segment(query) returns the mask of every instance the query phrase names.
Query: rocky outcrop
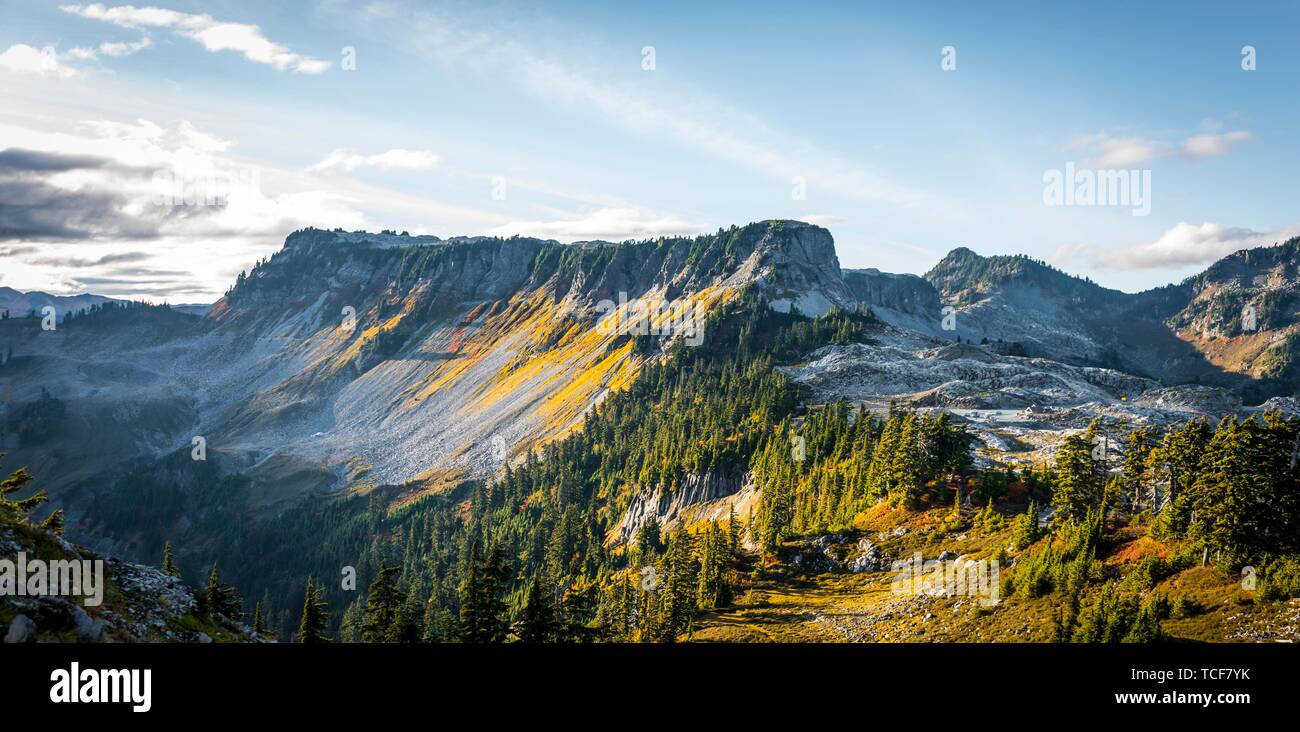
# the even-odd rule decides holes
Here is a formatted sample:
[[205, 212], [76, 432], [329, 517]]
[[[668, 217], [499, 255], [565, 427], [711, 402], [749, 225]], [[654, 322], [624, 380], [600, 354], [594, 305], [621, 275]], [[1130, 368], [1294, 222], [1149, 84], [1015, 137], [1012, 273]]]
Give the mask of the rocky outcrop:
[[863, 537], [856, 546], [858, 553], [847, 565], [850, 571], [856, 573], [878, 571], [883, 571], [890, 568], [890, 558], [871, 541]]
[[873, 268], [869, 269], [843, 269], [843, 280], [856, 301], [869, 307], [880, 318], [895, 325], [931, 332], [942, 327], [941, 301], [938, 291], [926, 280], [916, 275], [885, 273]]
[[753, 498], [756, 493], [751, 473], [741, 476], [732, 477], [716, 474], [686, 475], [676, 491], [668, 491], [658, 488], [637, 494], [612, 532], [612, 539], [617, 543], [631, 542], [642, 527], [653, 519], [665, 528], [693, 521], [726, 519], [733, 507], [741, 521], [748, 515], [748, 505], [742, 499], [746, 497]]
[[0, 558], [15, 561], [22, 555], [26, 560], [34, 559], [38, 548], [45, 560], [102, 561], [104, 583], [102, 604], [90, 606], [81, 597], [53, 595], [23, 596], [6, 594], [0, 598], [0, 637], [7, 643], [58, 641], [94, 642], [198, 642], [205, 633], [218, 633], [226, 641], [261, 641], [245, 625], [222, 617], [208, 618], [196, 615], [197, 603], [195, 592], [181, 580], [152, 567], [99, 556], [66, 541], [60, 536], [28, 527], [0, 525]]

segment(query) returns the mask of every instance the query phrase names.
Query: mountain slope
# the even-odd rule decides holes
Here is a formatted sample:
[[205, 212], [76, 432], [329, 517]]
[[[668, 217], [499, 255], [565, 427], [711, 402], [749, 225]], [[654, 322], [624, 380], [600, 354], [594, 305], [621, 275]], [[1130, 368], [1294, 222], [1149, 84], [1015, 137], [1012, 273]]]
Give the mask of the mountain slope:
[[1184, 286], [1174, 286], [1133, 294], [1103, 288], [1090, 281], [1068, 275], [1039, 261], [1021, 255], [983, 257], [964, 247], [950, 253], [924, 276], [955, 311], [956, 335], [973, 342], [993, 342], [995, 348], [1020, 355], [1045, 357], [1068, 363], [1116, 368], [1171, 384], [1198, 383], [1240, 389], [1248, 387], [1251, 377], [1210, 361], [1197, 345], [1179, 336], [1168, 320], [1187, 305], [1188, 289]]
[[1208, 360], [1223, 369], [1261, 379], [1282, 381], [1294, 388], [1300, 374], [1300, 237], [1274, 246], [1240, 251], [1221, 259], [1201, 274], [1193, 276], [1176, 288], [1186, 298], [1186, 304], [1169, 318], [1169, 324], [1181, 338], [1205, 354]]
[[[412, 482], [437, 486], [457, 477], [490, 474], [509, 459], [571, 430], [590, 407], [631, 380], [644, 362], [678, 339], [689, 338], [715, 308], [754, 286], [780, 308], [815, 314], [853, 301], [839, 274], [829, 231], [798, 222], [769, 221], [698, 237], [616, 244], [597, 242], [568, 245], [528, 238], [447, 239], [307, 230], [290, 235], [283, 249], [248, 273], [201, 319], [163, 309], [141, 310], [133, 322], [102, 313], [46, 333], [26, 319], [4, 323], [0, 347], [13, 347], [14, 361], [0, 368], [0, 389], [9, 389], [4, 415], [41, 414], [49, 435], [4, 438], [13, 456], [40, 469], [54, 498], [67, 499], [74, 524], [84, 503], [141, 463], [181, 452], [188, 458], [194, 438], [202, 438], [207, 460], [220, 473], [251, 479], [248, 499], [255, 508], [272, 508], [306, 493]], [[94, 432], [122, 441], [86, 458], [83, 446]]]
[[[46, 332], [28, 318], [0, 322], [0, 348], [13, 347], [14, 358], [0, 366], [5, 447], [21, 462], [32, 464], [68, 516], [71, 533], [99, 551], [154, 557], [169, 538], [184, 547], [183, 570], [216, 560], [252, 591], [273, 593], [281, 616], [306, 575], [325, 577], [355, 563], [368, 572], [392, 555], [421, 558], [421, 583], [441, 612], [452, 612], [472, 541], [500, 540], [529, 571], [600, 577], [654, 521], [669, 527], [770, 510], [773, 497], [752, 475], [757, 452], [786, 459], [789, 426], [842, 397], [883, 412], [890, 402], [947, 409], [946, 418], [982, 439], [982, 462], [1033, 462], [1052, 455], [1062, 435], [1097, 418], [1153, 423], [1242, 412], [1239, 396], [1207, 387], [1168, 388], [1143, 374], [1175, 383], [1201, 380], [1239, 387], [1260, 383], [1208, 362], [1167, 323], [1190, 305], [1192, 284], [1132, 295], [1107, 290], [1022, 257], [989, 257], [958, 249], [924, 278], [839, 268], [829, 231], [798, 222], [766, 221], [694, 238], [568, 244], [532, 239], [412, 237], [309, 229], [290, 236], [282, 250], [247, 273], [201, 318], [164, 307], [108, 306]], [[956, 307], [957, 332], [943, 330], [943, 304]]]

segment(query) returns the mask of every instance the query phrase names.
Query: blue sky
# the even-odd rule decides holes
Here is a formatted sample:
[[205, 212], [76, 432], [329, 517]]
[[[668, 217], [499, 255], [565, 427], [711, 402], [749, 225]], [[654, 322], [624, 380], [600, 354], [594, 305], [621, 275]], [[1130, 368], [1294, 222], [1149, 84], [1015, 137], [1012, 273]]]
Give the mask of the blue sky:
[[[306, 225], [405, 230], [442, 235], [516, 233], [571, 240], [694, 233], [776, 216], [814, 221], [833, 231], [842, 265], [921, 274], [957, 245], [986, 254], [1027, 253], [1112, 287], [1134, 291], [1180, 279], [1228, 252], [1300, 235], [1292, 172], [1300, 163], [1295, 137], [1300, 69], [1298, 5], [979, 3], [633, 3], [171, 2], [149, 7], [0, 1], [0, 186], [21, 191], [28, 210], [0, 210], [0, 286], [189, 301], [213, 300], [239, 270], [278, 247], [289, 230]], [[1069, 163], [1080, 169], [1148, 172], [1149, 214], [1135, 217], [1134, 206], [1046, 206], [1044, 175]], [[159, 170], [167, 181], [254, 180], [219, 207], [157, 207]], [[103, 212], [70, 220], [60, 205]], [[1255, 69], [1242, 69], [1244, 46], [1255, 48]]]

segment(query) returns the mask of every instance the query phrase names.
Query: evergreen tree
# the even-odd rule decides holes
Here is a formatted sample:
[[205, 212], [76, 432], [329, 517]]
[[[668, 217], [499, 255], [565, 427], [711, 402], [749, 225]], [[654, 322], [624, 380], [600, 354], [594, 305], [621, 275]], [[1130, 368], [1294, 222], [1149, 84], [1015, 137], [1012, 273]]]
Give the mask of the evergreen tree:
[[1123, 638], [1123, 642], [1130, 643], [1149, 643], [1161, 640], [1163, 635], [1159, 622], [1157, 604], [1159, 599], [1153, 592], [1142, 604], [1128, 631]]
[[1018, 517], [1014, 525], [1013, 546], [1020, 551], [1026, 549], [1036, 542], [1040, 536], [1038, 522], [1038, 511], [1036, 503], [1031, 500], [1025, 513]]
[[493, 543], [486, 561], [479, 563], [477, 543], [474, 544], [469, 570], [461, 590], [461, 637], [465, 642], [478, 643], [495, 643], [505, 641], [509, 627], [506, 606], [502, 596], [512, 575], [500, 543]]
[[305, 598], [297, 638], [298, 643], [326, 643], [330, 641], [328, 626], [329, 611], [327, 602], [323, 598], [320, 590], [308, 577]]
[[699, 556], [698, 560], [699, 566], [696, 605], [702, 609], [725, 607], [731, 604], [732, 598], [731, 587], [727, 577], [731, 555], [730, 542], [726, 533], [716, 522], [710, 522], [698, 543]]
[[563, 594], [560, 604], [560, 629], [558, 639], [563, 642], [580, 643], [594, 642], [603, 639], [606, 630], [593, 622], [597, 619], [597, 606], [596, 585], [579, 577]]
[[541, 643], [550, 642], [556, 639], [558, 625], [556, 619], [550, 592], [546, 589], [540, 578], [535, 578], [530, 586], [518, 633], [520, 640], [530, 643]]
[[1142, 504], [1143, 492], [1149, 458], [1156, 446], [1151, 429], [1145, 426], [1136, 426], [1123, 439], [1123, 454], [1120, 483], [1122, 490], [1121, 504], [1137, 511]]
[[1079, 519], [1101, 506], [1103, 498], [1103, 471], [1093, 456], [1098, 424], [1096, 420], [1084, 433], [1069, 435], [1063, 440], [1056, 457], [1056, 487], [1053, 499], [1054, 514], [1053, 521], [1059, 524], [1072, 519]]
[[215, 562], [211, 569], [206, 582], [199, 595], [199, 612], [210, 617], [223, 616], [231, 620], [237, 621], [243, 618], [242, 602], [233, 586], [222, 584]]
[[345, 643], [363, 643], [363, 634], [362, 627], [364, 622], [365, 606], [361, 597], [357, 595], [346, 607], [340, 621], [339, 640]]
[[398, 608], [383, 640], [390, 643], [420, 643], [424, 635], [424, 612], [416, 587], [411, 587]]
[[[11, 499], [9, 496], [21, 490], [35, 478], [24, 466], [11, 473], [9, 477], [0, 483], [0, 523], [6, 523], [41, 528], [61, 534], [63, 527], [63, 516], [62, 509], [56, 510], [46, 520], [39, 524], [33, 524], [30, 517], [32, 512], [48, 501], [48, 496], [44, 488], [24, 499]], [[0, 463], [4, 460], [5, 454], [0, 452]]]
[[366, 605], [362, 621], [361, 640], [367, 643], [380, 643], [386, 641], [390, 628], [396, 621], [402, 600], [397, 584], [397, 574], [400, 568], [380, 565], [376, 579], [368, 587]]
[[663, 559], [664, 569], [660, 580], [662, 599], [657, 630], [658, 640], [665, 642], [674, 642], [680, 634], [691, 632], [696, 611], [697, 581], [697, 568], [693, 554], [693, 539], [687, 531], [681, 529], [670, 537], [667, 551]]
[[179, 568], [175, 565], [170, 542], [165, 542], [163, 550], [162, 569], [166, 574], [177, 578], [181, 578], [181, 574]]
[[660, 525], [656, 517], [651, 516], [641, 527], [637, 533], [637, 550], [643, 561], [650, 562], [663, 550]]

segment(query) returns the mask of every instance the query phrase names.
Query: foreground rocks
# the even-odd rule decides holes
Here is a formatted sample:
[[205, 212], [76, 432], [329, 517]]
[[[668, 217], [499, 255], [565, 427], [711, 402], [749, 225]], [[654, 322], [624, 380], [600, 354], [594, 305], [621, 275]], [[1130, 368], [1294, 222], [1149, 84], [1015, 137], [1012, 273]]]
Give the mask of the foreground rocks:
[[246, 627], [223, 618], [210, 619], [197, 616], [196, 592], [181, 580], [152, 567], [99, 556], [68, 542], [60, 536], [26, 527], [0, 525], [0, 558], [15, 560], [20, 552], [34, 558], [38, 545], [46, 558], [52, 549], [68, 560], [103, 560], [104, 598], [100, 606], [86, 606], [82, 597], [46, 596], [0, 596], [0, 637], [6, 643], [57, 642], [195, 642], [212, 641], [211, 633], [220, 634], [224, 640], [248, 641], [257, 640]]

